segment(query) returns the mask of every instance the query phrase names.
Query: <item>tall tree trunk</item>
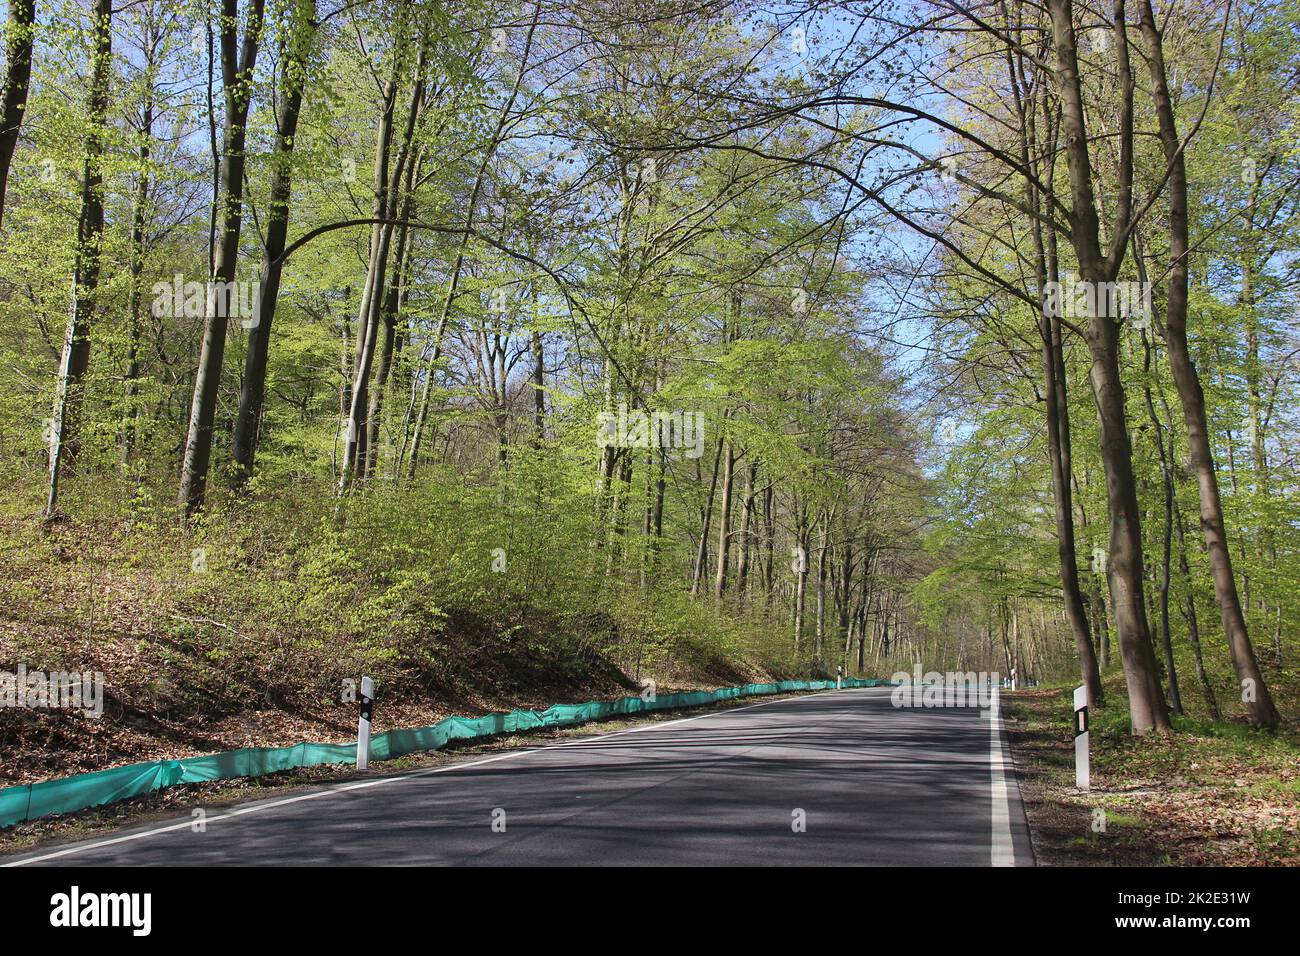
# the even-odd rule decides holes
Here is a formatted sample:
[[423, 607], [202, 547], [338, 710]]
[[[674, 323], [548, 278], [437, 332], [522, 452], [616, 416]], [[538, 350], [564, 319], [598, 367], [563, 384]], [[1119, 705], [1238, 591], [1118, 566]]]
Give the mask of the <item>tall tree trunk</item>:
[[888, 660], [893, 650], [890, 627], [893, 598], [893, 591], [886, 587], [881, 593], [877, 608], [879, 631], [878, 645], [879, 649], [878, 656], [884, 660]]
[[[414, 392], [406, 415], [410, 425], [410, 452], [406, 464], [406, 478], [413, 481], [418, 465], [423, 436], [431, 406], [434, 370], [441, 355], [452, 306], [455, 300], [479, 200], [490, 163], [497, 150], [507, 137], [507, 130], [529, 66], [531, 52], [541, 13], [541, 4], [540, 0], [534, 4], [534, 12], [525, 41], [519, 66], [508, 98], [498, 115], [494, 131], [478, 167], [465, 212], [465, 231], [461, 236], [436, 328], [428, 348], [430, 354], [426, 367], [424, 383], [417, 398]], [[406, 453], [407, 437], [404, 431], [402, 448], [399, 452], [396, 467], [399, 472]], [[603, 460], [612, 468], [612, 447], [605, 449]]]
[[533, 418], [534, 448], [540, 448], [545, 439], [545, 358], [543, 341], [541, 332], [535, 328], [531, 333], [530, 348], [533, 362], [532, 377], [534, 412]]
[[236, 481], [242, 483], [252, 477], [257, 446], [260, 438], [271, 330], [283, 268], [282, 256], [286, 245], [292, 187], [292, 159], [303, 98], [307, 67], [316, 26], [316, 0], [296, 0], [295, 23], [288, 43], [274, 152], [269, 214], [256, 308], [249, 334], [232, 450]]
[[[1066, 617], [1075, 640], [1077, 658], [1090, 705], [1094, 706], [1103, 700], [1103, 691], [1096, 656], [1093, 650], [1077, 565], [1077, 553], [1070, 485], [1070, 461], [1068, 404], [1063, 367], [1063, 348], [1059, 316], [1052, 315], [1044, 300], [1038, 316], [1042, 370], [1044, 381], [1045, 414], [1056, 526], [1058, 559]], [[1034, 220], [1033, 228], [1040, 296], [1044, 295], [1047, 283], [1059, 281], [1058, 259], [1054, 232], [1045, 244], [1041, 222]], [[1030, 186], [1031, 206], [1038, 212], [1041, 205], [1037, 190]], [[1022, 151], [1022, 162], [1029, 166], [1028, 136]]]
[[[1109, 618], [1104, 594], [1096, 572], [1090, 572], [1085, 579], [1089, 613], [1089, 618], [1095, 651], [1100, 671], [1104, 673], [1110, 666]], [[1082, 503], [1082, 493], [1076, 476], [1072, 472], [1071, 481], [1073, 492], [1072, 498], [1077, 509], [1079, 524], [1088, 538], [1089, 523], [1086, 510]]]
[[[1091, 706], [1102, 702], [1103, 690], [1093, 647], [1078, 572], [1073, 510], [1070, 488], [1070, 427], [1060, 317], [1047, 308], [1046, 283], [1059, 283], [1059, 255], [1055, 230], [1044, 231], [1042, 220], [1036, 217], [1031, 221], [1040, 307], [1038, 317], [1049, 456], [1057, 534], [1058, 558], [1065, 614], [1076, 643], [1076, 657]], [[1042, 106], [1041, 124], [1033, 103], [1034, 95], [1024, 73], [1024, 57], [1008, 53], [1009, 77], [1020, 122], [1020, 160], [1023, 167], [1034, 172], [1035, 178], [1026, 177], [1025, 189], [1030, 207], [1037, 215], [1053, 204], [1054, 161], [1048, 158], [1046, 175], [1040, 168], [1039, 155], [1054, 156], [1056, 146], [1050, 105], [1046, 96], [1039, 96]], [[1040, 195], [1039, 183], [1044, 184], [1045, 195]]]
[[80, 205], [74, 265], [71, 315], [65, 332], [58, 387], [50, 430], [49, 479], [45, 516], [50, 520], [58, 515], [59, 481], [64, 471], [75, 462], [79, 452], [81, 415], [90, 351], [90, 337], [101, 268], [101, 244], [104, 225], [104, 205], [102, 158], [106, 128], [112, 51], [112, 0], [95, 0], [92, 27], [93, 46], [90, 57], [89, 128], [85, 144]]
[[[1258, 253], [1253, 240], [1243, 244], [1241, 259], [1242, 276], [1240, 302], [1246, 325], [1246, 387], [1254, 477], [1253, 489], [1257, 501], [1268, 501], [1271, 494], [1270, 466], [1268, 457], [1266, 429], [1271, 416], [1267, 413], [1261, 387], [1260, 327], [1253, 274]], [[1260, 566], [1275, 570], [1277, 562], [1277, 549], [1273, 523], [1265, 521], [1260, 526], [1256, 550]], [[1283, 663], [1280, 629], [1282, 608], [1279, 603], [1275, 610], [1277, 625], [1274, 629], [1274, 662], [1279, 669]], [[1244, 226], [1248, 235], [1255, 235], [1255, 204], [1260, 185], [1258, 181], [1252, 187], [1249, 209]], [[1267, 616], [1269, 609], [1266, 590], [1261, 587], [1258, 605], [1261, 617]], [[1249, 625], [1249, 601], [1243, 600]], [[1243, 580], [1243, 593], [1248, 590]]]
[[840, 583], [836, 590], [836, 604], [837, 622], [841, 633], [846, 633], [852, 625], [852, 603], [855, 549], [852, 538], [846, 538], [841, 559]]
[[[149, 166], [152, 150], [152, 137], [154, 118], [154, 48], [148, 48], [146, 55], [146, 87], [141, 115], [141, 141], [138, 153], [140, 168], [133, 201], [132, 224], [130, 247], [130, 286], [127, 321], [127, 361], [125, 389], [125, 421], [122, 431], [122, 461], [127, 468], [133, 459], [140, 415], [138, 400], [140, 369], [139, 352], [142, 315], [142, 279], [145, 262], [145, 233], [149, 215], [150, 183]], [[146, 47], [152, 38], [146, 35]]]
[[[366, 416], [370, 407], [369, 395], [371, 372], [374, 365], [384, 297], [386, 272], [392, 241], [398, 191], [408, 159], [422, 100], [427, 47], [422, 45], [401, 146], [397, 157], [390, 162], [397, 90], [404, 65], [401, 48], [395, 53], [392, 73], [384, 88], [380, 121], [376, 137], [374, 219], [387, 221], [377, 223], [372, 231], [366, 281], [358, 313], [357, 350], [345, 437], [339, 489], [345, 492], [354, 478], [365, 479], [368, 459], [367, 443], [370, 435]], [[404, 49], [407, 29], [404, 17], [399, 19], [399, 45]]]
[[1221, 713], [1216, 696], [1204, 666], [1198, 618], [1192, 580], [1187, 559], [1187, 548], [1182, 514], [1180, 509], [1175, 509], [1175, 526], [1177, 533], [1179, 549], [1179, 565], [1185, 594], [1183, 614], [1188, 626], [1189, 643], [1192, 647], [1196, 673], [1207, 709], [1212, 719], [1217, 721], [1221, 719]]
[[735, 450], [730, 440], [722, 439], [726, 447], [724, 460], [721, 495], [714, 594], [715, 599], [721, 599], [726, 589], [728, 580], [731, 538], [731, 517], [733, 494], [735, 456]]
[[1174, 714], [1182, 715], [1183, 711], [1170, 630], [1170, 609], [1171, 561], [1175, 491], [1172, 470], [1173, 443], [1171, 434], [1167, 452], [1165, 443], [1162, 424], [1155, 411], [1150, 380], [1152, 369], [1152, 346], [1144, 330], [1141, 334], [1144, 353], [1144, 396], [1149, 418], [1153, 427], [1153, 436], [1157, 446], [1162, 478], [1164, 513], [1162, 545], [1161, 575], [1159, 583], [1159, 610], [1161, 625], [1161, 641], [1168, 682], [1170, 706]]
[[825, 642], [826, 600], [826, 585], [829, 544], [829, 534], [830, 516], [824, 512], [821, 516], [821, 529], [818, 549], [816, 607], [814, 659], [818, 667], [822, 667]]
[[401, 307], [408, 282], [414, 232], [405, 222], [411, 218], [412, 204], [411, 194], [417, 163], [408, 162], [399, 218], [402, 222], [398, 229], [393, 271], [382, 305], [382, 342], [367, 414], [368, 432], [366, 443], [366, 474], [375, 474], [379, 461], [379, 444], [384, 404], [394, 360]]
[[[1129, 699], [1131, 725], [1135, 733], [1172, 729], [1157, 671], [1143, 599], [1144, 572], [1140, 520], [1124, 394], [1118, 359], [1118, 329], [1104, 296], [1094, 295], [1087, 335], [1092, 360], [1090, 375], [1100, 427], [1102, 459], [1106, 475], [1110, 541], [1110, 582]], [[1062, 106], [1062, 124], [1071, 190], [1071, 236], [1082, 280], [1096, 290], [1106, 288], [1119, 264], [1122, 244], [1108, 258], [1102, 254], [1078, 66], [1071, 0], [1048, 0], [1057, 64], [1057, 84]], [[1131, 147], [1132, 83], [1121, 78], [1128, 135], [1121, 148]], [[1121, 63], [1127, 72], [1127, 42], [1123, 37], [1123, 4], [1118, 4], [1117, 28], [1121, 34]], [[1122, 216], [1116, 234], [1127, 231]], [[1121, 164], [1130, 174], [1132, 165]]]
[[31, 74], [35, 13], [35, 0], [9, 0], [9, 13], [6, 34], [6, 62], [2, 103], [0, 107], [0, 225], [3, 221], [8, 177], [25, 113]]
[[213, 430], [224, 355], [233, 280], [236, 276], [242, 218], [245, 162], [246, 124], [252, 90], [252, 83], [262, 32], [265, 0], [251, 0], [241, 53], [238, 48], [238, 0], [222, 0], [220, 34], [221, 65], [226, 105], [221, 168], [220, 234], [214, 250], [211, 272], [212, 288], [206, 298], [204, 331], [195, 382], [177, 501], [192, 515], [201, 508], [205, 500], [213, 437]]
[[803, 636], [807, 583], [809, 571], [807, 558], [809, 541], [808, 536], [806, 504], [796, 508], [796, 529], [797, 562], [795, 567], [796, 583], [794, 614], [794, 643], [796, 654], [800, 652]]
[[1182, 407], [1191, 456], [1191, 466], [1197, 480], [1200, 503], [1201, 524], [1206, 543], [1216, 600], [1249, 719], [1254, 726], [1276, 728], [1279, 718], [1261, 671], [1247, 629], [1236, 585], [1206, 417], [1203, 391], [1188, 346], [1187, 331], [1189, 258], [1187, 188], [1183, 146], [1178, 133], [1168, 86], [1162, 43], [1150, 0], [1142, 0], [1141, 31], [1146, 42], [1153, 101], [1158, 120], [1160, 138], [1168, 168], [1170, 257], [1166, 336], [1170, 364]]
[[764, 550], [763, 577], [765, 611], [770, 613], [773, 606], [775, 578], [775, 537], [774, 484], [769, 480], [763, 495], [764, 519]]
[[743, 595], [747, 592], [751, 547], [751, 531], [755, 508], [755, 487], [758, 471], [758, 461], [752, 461], [748, 469], [745, 490], [742, 502], [742, 512], [738, 540], [737, 567], [737, 592]]
[[862, 674], [865, 670], [865, 653], [868, 630], [867, 626], [871, 613], [871, 605], [875, 595], [874, 578], [874, 567], [878, 553], [874, 550], [868, 550], [864, 562], [862, 583], [863, 593], [859, 611], [857, 669], [857, 674]]
[[1093, 585], [1090, 589], [1091, 618], [1095, 635], [1099, 665], [1103, 670], [1110, 667], [1110, 638], [1109, 617], [1105, 592], [1094, 574], [1093, 579]]
[[720, 437], [713, 466], [708, 496], [701, 515], [701, 529], [690, 591], [692, 595], [698, 594], [707, 569], [708, 555], [708, 540], [710, 532], [713, 507], [719, 477], [721, 457], [725, 440]]

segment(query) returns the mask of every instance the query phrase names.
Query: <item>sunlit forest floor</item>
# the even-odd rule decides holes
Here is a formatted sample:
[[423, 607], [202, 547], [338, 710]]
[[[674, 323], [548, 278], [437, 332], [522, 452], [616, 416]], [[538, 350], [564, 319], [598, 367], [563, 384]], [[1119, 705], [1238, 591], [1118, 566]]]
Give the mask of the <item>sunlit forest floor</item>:
[[[1071, 688], [1064, 686], [1022, 691], [1004, 697], [1007, 727], [1029, 819], [1035, 854], [1039, 865], [1300, 865], [1300, 739], [1293, 722], [1277, 735], [1262, 734], [1241, 724], [1175, 717], [1176, 734], [1165, 738], [1130, 736], [1121, 673], [1106, 676], [1108, 703], [1091, 715], [1091, 791], [1085, 794], [1075, 790]], [[1280, 708], [1290, 710], [1295, 701], [1278, 693]]]

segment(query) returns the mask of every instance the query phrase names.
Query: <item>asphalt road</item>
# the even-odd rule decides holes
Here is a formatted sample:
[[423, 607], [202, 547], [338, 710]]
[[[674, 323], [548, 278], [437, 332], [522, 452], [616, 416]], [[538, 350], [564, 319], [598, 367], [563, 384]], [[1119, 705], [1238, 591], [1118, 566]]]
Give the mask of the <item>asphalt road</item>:
[[194, 832], [190, 815], [7, 859], [7, 865], [506, 865], [1033, 865], [1027, 829], [1000, 719], [976, 708], [895, 709], [885, 687], [780, 699], [402, 774], [378, 776], [208, 812], [205, 831]]

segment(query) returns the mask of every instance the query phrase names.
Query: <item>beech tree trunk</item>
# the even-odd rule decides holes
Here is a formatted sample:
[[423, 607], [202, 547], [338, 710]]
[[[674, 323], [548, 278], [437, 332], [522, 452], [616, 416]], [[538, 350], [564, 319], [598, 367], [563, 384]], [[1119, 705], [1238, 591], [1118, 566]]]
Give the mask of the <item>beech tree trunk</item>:
[[720, 600], [725, 592], [728, 580], [731, 538], [731, 516], [733, 495], [734, 469], [736, 459], [735, 450], [731, 442], [724, 439], [726, 448], [724, 459], [719, 517], [717, 560], [714, 588], [714, 598]]
[[35, 0], [9, 0], [8, 26], [6, 32], [6, 59], [2, 102], [0, 106], [0, 225], [3, 221], [8, 177], [26, 110], [26, 103], [30, 84], [35, 14]]
[[719, 477], [720, 465], [725, 440], [720, 438], [715, 456], [707, 499], [701, 513], [701, 528], [694, 568], [690, 593], [698, 594], [707, 569], [708, 553], [708, 542], [711, 526], [713, 506]]
[[1170, 257], [1166, 336], [1170, 365], [1183, 412], [1191, 456], [1191, 468], [1197, 479], [1201, 520], [1217, 603], [1248, 717], [1253, 726], [1276, 728], [1279, 718], [1260, 668], [1249, 636], [1235, 580], [1207, 422], [1203, 390], [1189, 349], [1186, 326], [1188, 307], [1188, 261], [1189, 257], [1187, 187], [1183, 147], [1179, 136], [1168, 86], [1161, 38], [1150, 0], [1142, 0], [1141, 31], [1145, 40], [1152, 87], [1152, 98], [1158, 120], [1160, 138], [1168, 168]]
[[[356, 351], [350, 388], [339, 487], [340, 492], [347, 490], [355, 478], [363, 478], [367, 436], [365, 411], [368, 407], [368, 387], [375, 353], [387, 262], [393, 227], [384, 221], [372, 224], [366, 278], [358, 309]], [[396, 101], [402, 66], [400, 55], [395, 55], [391, 75], [384, 85], [375, 145], [373, 219], [380, 220], [387, 218], [389, 210], [391, 157]]]
[[737, 591], [742, 594], [747, 593], [751, 550], [751, 532], [755, 508], [755, 487], [758, 471], [758, 464], [755, 460], [749, 465], [742, 505], [742, 512], [738, 540], [737, 567]]
[[364, 472], [369, 476], [375, 473], [379, 463], [379, 447], [383, 410], [395, 356], [398, 325], [406, 293], [414, 233], [405, 222], [411, 218], [412, 209], [411, 190], [418, 162], [408, 162], [403, 191], [397, 218], [403, 221], [398, 228], [393, 274], [389, 282], [381, 307], [382, 339], [367, 415], [366, 463]]
[[1170, 602], [1173, 517], [1175, 505], [1175, 488], [1172, 470], [1173, 443], [1172, 436], [1167, 451], [1164, 436], [1164, 429], [1155, 410], [1150, 382], [1152, 366], [1152, 347], [1144, 330], [1142, 337], [1144, 356], [1144, 396], [1149, 418], [1152, 424], [1161, 469], [1164, 511], [1161, 564], [1158, 595], [1162, 646], [1169, 691], [1169, 701], [1172, 712], [1181, 716], [1183, 711], [1170, 630]]
[[146, 28], [146, 86], [141, 113], [141, 141], [138, 153], [140, 164], [139, 177], [134, 191], [130, 248], [130, 286], [127, 322], [127, 361], [125, 389], [125, 421], [122, 431], [121, 457], [124, 467], [129, 466], [133, 458], [137, 439], [140, 410], [138, 406], [138, 383], [140, 375], [139, 351], [143, 293], [142, 284], [146, 253], [145, 244], [146, 226], [149, 219], [149, 205], [151, 181], [148, 168], [151, 155], [155, 105], [153, 72], [155, 68], [155, 56], [162, 37], [151, 25]]
[[85, 145], [73, 280], [71, 315], [65, 331], [59, 381], [49, 435], [49, 478], [45, 516], [53, 520], [58, 514], [59, 481], [65, 470], [75, 462], [80, 448], [80, 422], [91, 344], [90, 335], [101, 269], [101, 244], [104, 225], [104, 208], [102, 159], [107, 121], [112, 49], [112, 0], [95, 0], [92, 27], [93, 46], [90, 57], [90, 88], [88, 106], [90, 126]]
[[[494, 131], [478, 167], [473, 185], [465, 209], [465, 231], [461, 237], [437, 324], [428, 347], [430, 357], [425, 365], [425, 378], [417, 399], [414, 390], [407, 414], [409, 428], [404, 429], [403, 444], [398, 456], [395, 474], [401, 471], [406, 456], [407, 431], [410, 435], [410, 452], [405, 466], [407, 480], [413, 480], [418, 466], [425, 427], [431, 408], [434, 372], [441, 354], [452, 307], [455, 300], [479, 200], [490, 163], [497, 150], [508, 136], [507, 130], [529, 66], [531, 52], [541, 13], [541, 0], [534, 4], [534, 13], [525, 40], [519, 68], [515, 76], [510, 95], [498, 116]], [[602, 464], [606, 478], [612, 473], [614, 450], [612, 446], [605, 449]]]
[[806, 599], [807, 581], [809, 572], [808, 555], [809, 538], [808, 534], [806, 504], [796, 508], [796, 532], [797, 552], [795, 568], [796, 579], [793, 629], [794, 633], [794, 643], [796, 654], [800, 651], [802, 644]]
[[299, 0], [295, 9], [296, 21], [289, 45], [283, 76], [284, 87], [280, 101], [266, 238], [255, 314], [252, 319], [233, 440], [232, 454], [237, 482], [242, 484], [253, 476], [255, 455], [260, 436], [271, 329], [283, 267], [282, 257], [286, 244], [292, 186], [292, 161], [303, 97], [307, 65], [315, 30], [315, 0]]
[[[1059, 263], [1055, 233], [1049, 233], [1045, 240], [1041, 222], [1034, 220], [1033, 233], [1041, 305], [1038, 318], [1049, 457], [1057, 538], [1058, 559], [1066, 617], [1074, 637], [1082, 682], [1086, 686], [1090, 707], [1104, 699], [1101, 678], [1092, 644], [1079, 576], [1070, 482], [1070, 430], [1060, 319], [1046, 307], [1045, 293], [1047, 282], [1059, 282]], [[1031, 108], [1022, 108], [1024, 131], [1022, 136], [1021, 161], [1029, 169], [1031, 161], [1030, 144], [1038, 139], [1033, 133], [1037, 128]], [[1040, 211], [1042, 203], [1037, 189], [1031, 184], [1027, 189], [1032, 209]]]
[[244, 187], [246, 123], [251, 96], [251, 84], [261, 40], [265, 0], [251, 0], [241, 53], [238, 38], [238, 0], [221, 0], [220, 53], [226, 107], [221, 168], [220, 232], [211, 264], [211, 281], [216, 284], [215, 293], [206, 296], [204, 331], [196, 374], [177, 502], [192, 516], [204, 503], [209, 472], [215, 416], [230, 312], [231, 284], [236, 275], [242, 219], [242, 203]]
[[[1110, 584], [1129, 699], [1131, 725], [1135, 733], [1171, 730], [1171, 726], [1156, 666], [1143, 599], [1144, 570], [1139, 509], [1118, 353], [1118, 325], [1108, 313], [1108, 297], [1097, 295], [1086, 331], [1091, 358], [1090, 378], [1100, 425], [1101, 455], [1105, 472], [1110, 533], [1109, 550]], [[1048, 0], [1057, 64], [1057, 86], [1061, 101], [1064, 142], [1071, 189], [1071, 237], [1082, 280], [1099, 289], [1112, 280], [1122, 246], [1108, 258], [1102, 253], [1078, 66], [1071, 0]], [[1131, 141], [1132, 78], [1122, 78], [1128, 137]], [[1123, 3], [1117, 3], [1117, 29], [1123, 34]], [[1126, 232], [1125, 209], [1115, 233]], [[1124, 67], [1127, 71], [1127, 40], [1122, 41]]]

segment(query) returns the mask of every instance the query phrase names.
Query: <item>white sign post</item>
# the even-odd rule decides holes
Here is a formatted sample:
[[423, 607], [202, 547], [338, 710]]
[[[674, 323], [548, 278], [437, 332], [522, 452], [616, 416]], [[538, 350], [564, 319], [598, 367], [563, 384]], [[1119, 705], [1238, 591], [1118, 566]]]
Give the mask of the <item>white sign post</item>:
[[362, 676], [359, 699], [359, 716], [356, 766], [358, 770], [367, 770], [370, 750], [371, 722], [373, 707], [374, 685], [372, 678]]
[[1076, 787], [1081, 791], [1086, 792], [1090, 790], [1089, 741], [1088, 724], [1088, 692], [1086, 685], [1074, 689], [1074, 716]]

